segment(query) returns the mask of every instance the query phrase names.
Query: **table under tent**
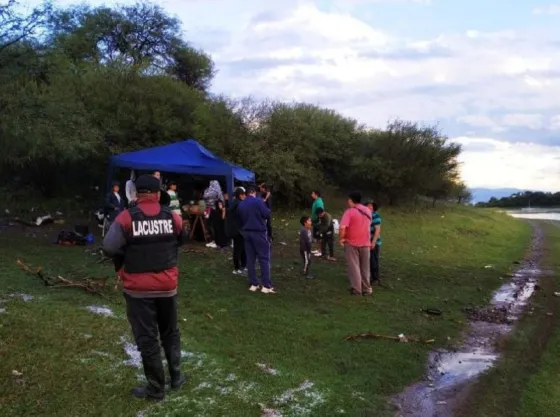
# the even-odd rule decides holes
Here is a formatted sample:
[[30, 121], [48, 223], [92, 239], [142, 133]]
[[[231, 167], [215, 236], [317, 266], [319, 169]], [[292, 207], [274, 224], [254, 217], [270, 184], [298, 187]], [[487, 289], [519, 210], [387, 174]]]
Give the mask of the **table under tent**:
[[[107, 176], [107, 190], [109, 190], [117, 169], [126, 169], [143, 172], [161, 171], [162, 175], [169, 174], [179, 174], [203, 177], [209, 180], [216, 179], [226, 184], [225, 191], [232, 197], [236, 181], [242, 183], [254, 183], [255, 177], [253, 172], [223, 160], [215, 155], [193, 139], [183, 141], [170, 144], [116, 155], [110, 158]], [[193, 234], [198, 223], [204, 228], [204, 222], [199, 212], [195, 217], [191, 227], [191, 235]]]

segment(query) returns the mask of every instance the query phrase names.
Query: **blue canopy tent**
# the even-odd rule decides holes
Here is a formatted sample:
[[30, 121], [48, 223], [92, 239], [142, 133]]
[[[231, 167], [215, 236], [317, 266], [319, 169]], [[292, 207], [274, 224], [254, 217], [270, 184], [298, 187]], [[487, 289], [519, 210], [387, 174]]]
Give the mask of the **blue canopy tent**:
[[137, 151], [120, 154], [110, 158], [107, 179], [107, 185], [109, 190], [114, 168], [123, 168], [141, 170], [159, 171], [206, 176], [221, 176], [226, 178], [227, 191], [230, 195], [233, 193], [234, 179], [244, 182], [255, 182], [255, 176], [253, 172], [220, 159], [193, 139], [188, 140], [157, 147], [144, 149]]

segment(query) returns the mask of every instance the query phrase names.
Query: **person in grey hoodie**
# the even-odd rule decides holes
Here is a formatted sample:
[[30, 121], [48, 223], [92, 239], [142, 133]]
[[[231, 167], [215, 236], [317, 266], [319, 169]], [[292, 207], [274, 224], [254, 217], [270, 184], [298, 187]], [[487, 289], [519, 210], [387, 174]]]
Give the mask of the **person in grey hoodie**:
[[315, 278], [309, 273], [310, 269], [312, 253], [312, 229], [313, 225], [310, 216], [304, 216], [299, 220], [302, 226], [299, 233], [300, 249], [300, 253], [302, 257], [304, 266], [303, 271], [303, 276], [309, 279]]

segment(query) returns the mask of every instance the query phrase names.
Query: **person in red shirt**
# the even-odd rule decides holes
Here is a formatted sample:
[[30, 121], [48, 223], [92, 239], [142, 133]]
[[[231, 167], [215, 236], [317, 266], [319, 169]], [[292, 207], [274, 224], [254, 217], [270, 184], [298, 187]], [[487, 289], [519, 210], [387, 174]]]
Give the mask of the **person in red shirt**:
[[118, 215], [103, 240], [103, 252], [114, 259], [115, 267], [123, 283], [127, 314], [137, 345], [142, 357], [144, 372], [148, 382], [147, 386], [134, 389], [133, 395], [138, 398], [161, 400], [165, 397], [165, 375], [161, 357], [160, 338], [168, 364], [172, 389], [179, 389], [185, 382], [185, 378], [180, 369], [181, 361], [180, 336], [177, 321], [177, 284], [179, 272], [177, 267], [178, 247], [186, 242], [187, 234], [183, 229], [181, 218], [168, 207], [160, 204], [160, 180], [151, 175], [142, 175], [136, 180], [137, 204]]
[[361, 204], [362, 197], [361, 193], [356, 191], [349, 194], [348, 204], [349, 208], [345, 212], [341, 220], [339, 234], [340, 242], [344, 249], [347, 266], [347, 272], [351, 287], [350, 291], [352, 295], [370, 295], [372, 291], [370, 283], [370, 250], [371, 246], [370, 237], [371, 213], [367, 207]]

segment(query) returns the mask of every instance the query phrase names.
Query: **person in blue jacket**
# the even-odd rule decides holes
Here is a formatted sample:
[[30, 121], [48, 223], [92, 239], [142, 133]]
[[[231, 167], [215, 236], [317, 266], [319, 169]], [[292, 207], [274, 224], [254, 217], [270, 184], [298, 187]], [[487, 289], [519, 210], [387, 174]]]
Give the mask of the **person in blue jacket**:
[[[272, 286], [270, 275], [270, 267], [271, 237], [269, 234], [268, 224], [270, 223], [271, 211], [262, 200], [256, 197], [256, 186], [250, 186], [247, 190], [247, 197], [239, 204], [238, 213], [245, 242], [247, 262], [248, 274], [250, 286], [249, 290], [255, 292], [260, 289], [263, 294], [274, 294], [275, 291]], [[255, 264], [258, 259], [261, 271], [261, 287], [257, 278]]]

